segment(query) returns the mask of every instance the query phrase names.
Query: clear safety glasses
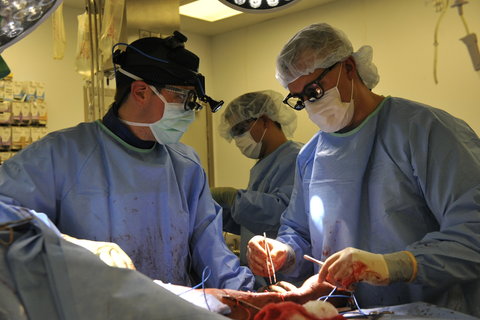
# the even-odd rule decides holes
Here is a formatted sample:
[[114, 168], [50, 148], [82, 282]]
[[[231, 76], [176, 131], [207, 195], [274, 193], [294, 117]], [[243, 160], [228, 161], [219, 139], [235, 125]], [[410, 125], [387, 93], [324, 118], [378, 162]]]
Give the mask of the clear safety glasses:
[[179, 103], [184, 105], [185, 110], [189, 111], [191, 110], [195, 111], [199, 111], [203, 107], [197, 101], [197, 96], [195, 91], [187, 89], [167, 85], [163, 87], [162, 86], [161, 90], [165, 90], [171, 93], [169, 96], [169, 100], [174, 103]]
[[304, 101], [309, 100], [307, 101], [313, 102], [323, 97], [325, 91], [320, 82], [338, 63], [338, 62], [325, 69], [316, 79], [304, 86], [303, 90], [300, 94], [295, 94], [289, 93], [283, 101], [283, 103], [298, 111], [304, 109], [305, 107]]

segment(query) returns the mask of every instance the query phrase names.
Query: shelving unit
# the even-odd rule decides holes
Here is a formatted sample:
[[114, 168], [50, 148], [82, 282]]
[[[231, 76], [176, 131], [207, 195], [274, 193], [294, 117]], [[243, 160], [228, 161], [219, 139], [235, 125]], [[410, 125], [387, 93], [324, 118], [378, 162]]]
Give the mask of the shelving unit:
[[33, 142], [38, 140], [47, 134], [47, 106], [45, 100], [44, 83], [33, 81], [15, 81], [11, 77], [0, 80], [0, 164], [13, 156], [17, 152], [21, 150]]

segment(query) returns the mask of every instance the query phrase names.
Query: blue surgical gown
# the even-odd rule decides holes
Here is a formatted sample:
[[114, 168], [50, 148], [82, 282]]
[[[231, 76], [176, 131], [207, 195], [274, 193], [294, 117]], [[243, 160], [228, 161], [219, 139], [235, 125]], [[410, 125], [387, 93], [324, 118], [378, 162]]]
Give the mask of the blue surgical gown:
[[151, 149], [136, 148], [121, 140], [98, 120], [52, 133], [23, 150], [0, 166], [0, 201], [29, 208], [47, 214], [61, 232], [78, 238], [117, 243], [131, 258], [139, 271], [152, 278], [175, 284], [190, 286], [198, 283], [206, 267], [210, 268], [211, 274], [205, 286], [243, 290], [253, 289], [254, 278], [249, 269], [239, 266], [239, 260], [225, 245], [222, 234], [221, 208], [213, 201], [206, 180], [206, 176], [193, 149], [182, 144], [163, 145], [155, 143]]
[[395, 283], [384, 287], [360, 283], [355, 293], [361, 307], [402, 304], [414, 301], [424, 301], [480, 317], [480, 140], [467, 124], [441, 110], [403, 99], [387, 97], [359, 127], [344, 134], [319, 132], [307, 143], [298, 156], [294, 189], [290, 204], [282, 217], [278, 240], [291, 245], [296, 254], [296, 264], [290, 275], [312, 274], [314, 270], [311, 263], [301, 258], [305, 253], [322, 260], [347, 246], [381, 254], [405, 250], [412, 252], [418, 263], [418, 275], [412, 283]]
[[242, 263], [246, 264], [246, 246], [249, 240], [255, 235], [262, 235], [265, 231], [269, 237], [275, 237], [279, 228], [281, 215], [288, 205], [292, 191], [294, 182], [296, 158], [303, 144], [292, 141], [287, 141], [280, 146], [273, 152], [256, 163], [250, 171], [249, 183], [246, 190], [238, 190], [234, 203], [231, 209], [231, 214], [234, 221], [241, 225], [241, 237], [240, 254]]

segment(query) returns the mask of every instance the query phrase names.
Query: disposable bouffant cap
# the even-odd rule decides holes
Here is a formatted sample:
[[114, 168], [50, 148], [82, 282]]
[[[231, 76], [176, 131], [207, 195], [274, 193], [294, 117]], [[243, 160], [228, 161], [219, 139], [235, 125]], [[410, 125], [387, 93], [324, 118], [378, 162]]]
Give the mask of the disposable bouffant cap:
[[232, 139], [230, 131], [232, 127], [243, 121], [254, 118], [258, 118], [265, 114], [270, 119], [280, 124], [283, 132], [288, 137], [292, 137], [296, 128], [297, 122], [297, 118], [295, 112], [283, 103], [283, 95], [273, 90], [266, 90], [246, 93], [236, 98], [229, 103], [222, 115], [222, 119], [219, 127], [220, 135], [228, 141]]
[[363, 46], [357, 52], [353, 52], [352, 44], [343, 32], [325, 23], [309, 25], [296, 34], [285, 44], [277, 58], [276, 78], [285, 88], [292, 82], [304, 75], [312, 74], [316, 69], [330, 67], [335, 63], [344, 60], [350, 56], [354, 58], [360, 77], [366, 86], [371, 89], [378, 83], [379, 78], [376, 66], [372, 63], [373, 49], [369, 46]]

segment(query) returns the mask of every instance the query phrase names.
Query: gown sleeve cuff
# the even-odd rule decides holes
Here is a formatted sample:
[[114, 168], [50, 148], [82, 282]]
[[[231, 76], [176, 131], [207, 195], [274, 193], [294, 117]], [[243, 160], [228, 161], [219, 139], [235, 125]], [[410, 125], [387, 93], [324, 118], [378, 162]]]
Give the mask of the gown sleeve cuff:
[[408, 282], [411, 282], [415, 280], [417, 275], [418, 269], [418, 264], [416, 259], [414, 255], [409, 251], [403, 251], [404, 253], [408, 255], [411, 261], [412, 265], [412, 274]]
[[415, 258], [411, 252], [407, 251], [400, 251], [389, 254], [385, 254], [384, 257], [387, 264], [388, 269], [389, 273], [390, 283], [399, 282], [409, 282], [413, 281], [416, 277], [417, 273], [417, 262]]

